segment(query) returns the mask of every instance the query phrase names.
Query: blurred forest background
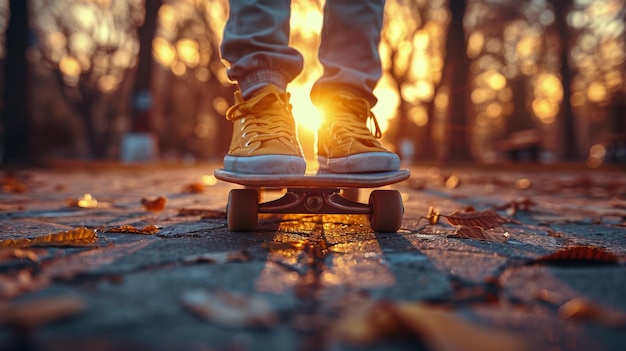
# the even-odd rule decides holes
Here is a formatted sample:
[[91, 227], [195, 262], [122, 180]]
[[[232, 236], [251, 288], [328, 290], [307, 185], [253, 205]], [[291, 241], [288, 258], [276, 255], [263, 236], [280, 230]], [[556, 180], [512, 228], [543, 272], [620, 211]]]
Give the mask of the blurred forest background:
[[[385, 75], [376, 90], [379, 101], [374, 110], [385, 133], [384, 144], [400, 153], [404, 161], [466, 161], [491, 163], [505, 160], [576, 161], [595, 168], [607, 163], [626, 163], [626, 0], [388, 0], [381, 47]], [[228, 0], [0, 0], [0, 28], [3, 34], [0, 47], [2, 94], [1, 155], [4, 164], [53, 158], [68, 159], [120, 159], [123, 136], [144, 133], [155, 137], [160, 159], [221, 160], [230, 140], [231, 126], [223, 117], [232, 100], [234, 90], [218, 54], [222, 31], [228, 12]], [[289, 86], [305, 152], [311, 158], [314, 133], [320, 118], [308, 100], [309, 88], [322, 71], [316, 57], [323, 6], [323, 0], [297, 0], [292, 3], [291, 42], [308, 60], [303, 73]]]

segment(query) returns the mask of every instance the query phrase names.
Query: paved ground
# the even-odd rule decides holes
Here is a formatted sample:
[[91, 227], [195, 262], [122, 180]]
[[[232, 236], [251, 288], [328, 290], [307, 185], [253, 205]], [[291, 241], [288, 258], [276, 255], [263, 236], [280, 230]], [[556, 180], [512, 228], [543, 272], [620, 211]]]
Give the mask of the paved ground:
[[[263, 216], [255, 233], [229, 233], [224, 212], [229, 185], [212, 179], [213, 165], [161, 165], [138, 167], [103, 165], [73, 165], [62, 167], [1, 172], [0, 213], [0, 350], [379, 350], [393, 348], [411, 350], [621, 350], [626, 342], [626, 178], [622, 170], [590, 171], [573, 167], [542, 168], [538, 166], [441, 168], [412, 167], [412, 178], [394, 187], [404, 194], [406, 214], [399, 233], [372, 233], [366, 218], [358, 216]], [[361, 200], [367, 201], [367, 192], [361, 192]]]

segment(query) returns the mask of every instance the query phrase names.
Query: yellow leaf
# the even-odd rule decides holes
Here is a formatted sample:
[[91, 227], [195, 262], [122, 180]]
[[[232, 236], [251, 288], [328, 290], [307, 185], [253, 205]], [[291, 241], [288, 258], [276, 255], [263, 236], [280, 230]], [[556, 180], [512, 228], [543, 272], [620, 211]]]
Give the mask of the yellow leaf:
[[477, 351], [495, 351], [503, 350], [520, 351], [528, 349], [519, 339], [512, 335], [477, 326], [465, 321], [443, 309], [415, 302], [365, 301], [351, 305], [347, 312], [332, 328], [332, 335], [344, 342], [360, 346], [366, 346], [393, 337], [403, 337], [416, 338], [425, 344], [429, 350], [440, 351], [454, 350]]
[[84, 197], [75, 200], [73, 199], [68, 199], [67, 202], [68, 206], [72, 207], [87, 208], [94, 208], [98, 207], [98, 202], [91, 194], [87, 193], [82, 196]]
[[156, 225], [147, 225], [140, 229], [134, 226], [130, 225], [122, 225], [117, 227], [106, 229], [106, 232], [113, 233], [128, 233], [145, 234], [149, 235], [150, 234], [154, 234], [158, 233], [159, 229]]
[[433, 206], [430, 206], [428, 210], [427, 217], [426, 217], [429, 221], [430, 224], [434, 225], [438, 223], [440, 216], [439, 212], [435, 210]]
[[44, 246], [90, 246], [97, 242], [96, 231], [85, 227], [80, 227], [75, 229], [63, 232], [54, 233], [31, 239], [24, 238], [16, 239], [9, 239], [0, 241], [0, 247], [10, 247], [15, 248], [19, 247]]

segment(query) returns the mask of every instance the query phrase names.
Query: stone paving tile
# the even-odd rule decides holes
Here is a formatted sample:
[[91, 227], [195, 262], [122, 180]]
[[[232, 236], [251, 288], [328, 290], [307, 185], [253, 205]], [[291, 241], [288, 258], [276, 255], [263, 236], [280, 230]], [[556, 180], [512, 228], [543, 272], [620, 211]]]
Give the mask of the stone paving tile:
[[[620, 350], [626, 341], [620, 322], [626, 307], [623, 291], [626, 286], [626, 181], [619, 170], [593, 171], [571, 168], [459, 168], [413, 167], [410, 180], [390, 188], [399, 189], [405, 200], [405, 218], [398, 233], [373, 233], [365, 217], [338, 215], [261, 215], [258, 230], [251, 233], [229, 233], [224, 210], [231, 185], [211, 179], [214, 164], [193, 166], [175, 165], [58, 168], [17, 171], [16, 176], [26, 191], [14, 192], [4, 184], [0, 197], [0, 240], [35, 238], [84, 226], [97, 230], [97, 241], [85, 247], [54, 246], [34, 248], [26, 258], [1, 256], [16, 248], [0, 248], [0, 313], [0, 349], [59, 350], [205, 350], [209, 349], [274, 350], [325, 350], [442, 349], [415, 338], [380, 338], [374, 345], [356, 346], [334, 339], [338, 319], [366, 301], [392, 304], [427, 302], [442, 313], [484, 328], [494, 336], [504, 331], [527, 343], [527, 349], [592, 350]], [[279, 318], [269, 328], [227, 327], [203, 319], [183, 307], [181, 300], [186, 293], [195, 292], [231, 292], [264, 299]], [[501, 226], [509, 238], [504, 242], [454, 238], [455, 228], [442, 217], [436, 225], [424, 218], [431, 206], [445, 216], [470, 206], [479, 210], [493, 209], [518, 221]], [[30, 317], [31, 327], [4, 315], [17, 305], [22, 314], [42, 299], [66, 297], [83, 303], [83, 311], [78, 315], [46, 321], [42, 310]], [[528, 264], [533, 260], [568, 247], [594, 245], [619, 261], [612, 264]], [[564, 304], [584, 298], [593, 302], [591, 313], [579, 312], [579, 318], [563, 319]], [[122, 225], [157, 225], [159, 232], [151, 235], [107, 232]], [[167, 199], [164, 210], [148, 212], [140, 201], [161, 196]], [[89, 193], [99, 202], [95, 208], [77, 208], [71, 203]], [[356, 328], [373, 324], [366, 317]], [[447, 333], [462, 334], [462, 330], [446, 330], [432, 322]], [[368, 191], [361, 191], [360, 200], [367, 201]], [[200, 187], [202, 192], [189, 191], [191, 186]], [[266, 198], [278, 195], [264, 192]]]

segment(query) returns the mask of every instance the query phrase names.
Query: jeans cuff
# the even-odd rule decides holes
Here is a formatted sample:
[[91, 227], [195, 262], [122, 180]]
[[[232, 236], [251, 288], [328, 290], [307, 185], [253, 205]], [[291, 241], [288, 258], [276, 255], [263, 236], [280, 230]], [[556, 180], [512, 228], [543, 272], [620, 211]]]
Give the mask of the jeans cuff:
[[246, 99], [252, 96], [254, 92], [270, 84], [275, 85], [284, 91], [286, 91], [287, 82], [284, 76], [280, 72], [267, 69], [255, 70], [257, 71], [250, 72], [241, 78], [237, 82], [243, 98]]

